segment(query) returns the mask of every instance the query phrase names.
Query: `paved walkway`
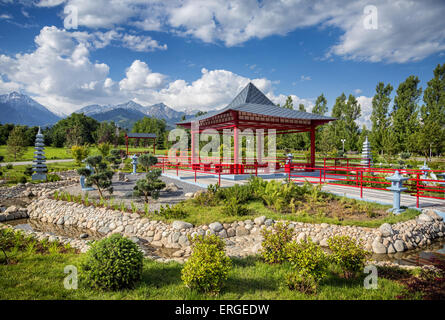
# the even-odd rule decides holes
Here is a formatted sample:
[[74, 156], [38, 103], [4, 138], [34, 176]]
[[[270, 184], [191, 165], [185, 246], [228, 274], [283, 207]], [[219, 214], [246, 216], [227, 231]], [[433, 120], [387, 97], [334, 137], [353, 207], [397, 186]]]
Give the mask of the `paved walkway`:
[[[322, 190], [339, 195], [362, 200], [384, 204], [392, 205], [393, 197], [391, 192], [381, 190], [363, 189], [363, 198], [360, 198], [360, 188], [323, 184]], [[195, 182], [195, 172], [179, 171], [179, 176], [176, 175], [176, 170], [165, 170], [164, 175], [168, 177], [199, 186], [205, 188], [210, 184], [218, 184], [218, 177], [211, 174], [197, 173]], [[433, 208], [442, 212], [445, 212], [445, 200], [425, 198], [420, 198], [420, 208]], [[416, 197], [410, 195], [402, 192], [401, 199], [401, 205], [408, 207], [416, 207]], [[247, 179], [237, 180], [224, 179], [221, 175], [221, 187], [229, 187], [238, 184], [243, 184], [247, 182]], [[311, 182], [319, 182], [319, 172], [317, 171], [312, 173], [300, 173], [300, 175], [304, 175], [304, 177], [299, 177], [298, 180], [307, 180]], [[279, 178], [275, 178], [272, 180], [282, 180], [283, 176]], [[326, 180], [329, 181], [329, 177], [328, 175]], [[273, 179], [264, 179], [268, 181]]]
[[[12, 164], [13, 166], [24, 165], [31, 165], [34, 163], [31, 161], [22, 161], [20, 162], [6, 162], [0, 163], [0, 168], [1, 166], [5, 166], [8, 164]], [[71, 162], [75, 160], [73, 159], [53, 159], [49, 160], [46, 160], [46, 163], [52, 163], [67, 162]]]

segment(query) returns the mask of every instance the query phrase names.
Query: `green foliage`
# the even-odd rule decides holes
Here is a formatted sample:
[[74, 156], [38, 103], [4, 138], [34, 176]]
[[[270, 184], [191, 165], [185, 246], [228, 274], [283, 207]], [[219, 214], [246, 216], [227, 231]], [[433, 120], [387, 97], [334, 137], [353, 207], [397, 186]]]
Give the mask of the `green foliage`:
[[5, 166], [7, 170], [9, 170], [13, 169], [13, 164], [9, 163]]
[[110, 194], [113, 192], [112, 181], [113, 171], [109, 170], [108, 165], [102, 160], [102, 156], [89, 156], [84, 162], [92, 168], [93, 168], [93, 171], [86, 168], [82, 168], [77, 170], [78, 174], [86, 177], [86, 186], [90, 186], [94, 185], [97, 189], [101, 198], [103, 198], [103, 193], [106, 189]]
[[8, 154], [13, 155], [14, 159], [15, 160], [20, 159], [23, 155], [25, 151], [26, 143], [25, 136], [26, 128], [23, 126], [15, 126], [10, 133], [7, 142], [7, 150]]
[[225, 201], [225, 205], [223, 208], [223, 213], [228, 216], [244, 216], [248, 214], [249, 212], [248, 208], [243, 204], [238, 201], [235, 197], [232, 197]]
[[108, 142], [105, 142], [98, 144], [97, 148], [99, 151], [103, 158], [105, 158], [109, 155], [111, 147], [111, 146]]
[[33, 167], [31, 166], [26, 166], [24, 172], [23, 172], [25, 176], [31, 176], [33, 173]]
[[264, 227], [261, 231], [262, 236], [264, 237], [262, 244], [262, 248], [260, 253], [265, 262], [271, 264], [279, 264], [285, 261], [287, 257], [286, 248], [287, 244], [292, 240], [292, 236], [293, 230], [289, 228], [289, 222], [284, 223], [280, 222], [275, 224], [272, 230], [268, 230]]
[[135, 243], [129, 239], [123, 237], [119, 234], [114, 234], [109, 237], [101, 240], [93, 244], [86, 254], [85, 258], [81, 263], [81, 276], [85, 283], [95, 289], [108, 290], [119, 290], [128, 288], [132, 288], [141, 280], [143, 264], [143, 254]]
[[154, 212], [167, 219], [180, 219], [185, 218], [189, 215], [188, 214], [185, 210], [183, 205], [181, 203], [174, 205], [170, 206], [170, 205], [161, 206], [159, 212]]
[[318, 285], [318, 284], [314, 278], [310, 276], [304, 276], [297, 272], [290, 272], [287, 276], [286, 281], [288, 288], [291, 290], [299, 291], [305, 294], [312, 294], [316, 293]]
[[122, 157], [122, 153], [120, 149], [113, 149], [110, 151], [110, 155], [105, 158], [110, 164], [113, 170], [117, 170], [122, 162], [123, 161]]
[[[164, 142], [162, 137], [165, 137], [166, 127], [166, 122], [164, 119], [160, 119], [148, 117], [144, 117], [133, 124], [132, 132], [139, 133], [155, 133], [158, 138], [156, 141], [157, 147], [160, 148], [164, 147]], [[142, 141], [145, 139], [141, 139], [140, 143], [146, 143], [146, 141]]]
[[88, 146], [73, 145], [71, 148], [71, 152], [73, 157], [75, 161], [77, 166], [81, 166], [83, 160], [87, 158], [89, 154], [90, 150], [89, 150]]
[[294, 241], [287, 244], [286, 249], [287, 258], [296, 273], [304, 278], [311, 278], [317, 283], [327, 275], [327, 270], [329, 263], [328, 257], [318, 244], [314, 244], [310, 238], [307, 240], [302, 240], [299, 242]]
[[366, 250], [362, 249], [361, 245], [351, 238], [347, 236], [335, 236], [328, 239], [328, 246], [332, 253], [330, 256], [331, 260], [339, 266], [343, 271], [345, 278], [351, 278], [357, 275], [364, 267], [368, 253]]
[[139, 157], [138, 160], [138, 164], [148, 173], [150, 169], [153, 165], [157, 164], [158, 160], [157, 157], [149, 153], [148, 154], [144, 154]]
[[26, 183], [27, 181], [27, 177], [25, 176], [20, 176], [17, 181], [19, 183]]
[[99, 126], [99, 122], [92, 118], [81, 114], [74, 113], [67, 117], [57, 122], [48, 132], [44, 133], [46, 138], [50, 141], [51, 145], [55, 147], [61, 147], [65, 146], [70, 147], [74, 145], [82, 145], [95, 143], [95, 133]]
[[56, 182], [61, 180], [60, 176], [56, 174], [47, 174], [47, 181], [50, 182]]
[[190, 257], [186, 262], [181, 272], [181, 279], [188, 288], [211, 294], [219, 294], [224, 282], [227, 278], [230, 270], [232, 266], [230, 258], [225, 254], [224, 249], [225, 244], [220, 238], [215, 235], [210, 235], [208, 236], [197, 236], [191, 240], [192, 246], [192, 253]]
[[134, 194], [137, 196], [143, 196], [145, 203], [148, 203], [150, 196], [154, 199], [158, 199], [160, 190], [165, 187], [165, 183], [161, 180], [159, 178], [162, 172], [160, 169], [155, 169], [148, 172], [144, 178], [137, 180], [136, 184], [134, 187]]

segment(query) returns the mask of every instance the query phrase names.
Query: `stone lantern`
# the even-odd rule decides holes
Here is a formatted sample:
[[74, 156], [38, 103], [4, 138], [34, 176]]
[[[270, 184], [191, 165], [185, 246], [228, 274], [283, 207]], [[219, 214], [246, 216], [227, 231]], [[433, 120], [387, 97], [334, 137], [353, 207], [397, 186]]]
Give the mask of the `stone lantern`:
[[32, 180], [46, 180], [46, 175], [47, 171], [46, 160], [44, 149], [44, 137], [42, 133], [40, 128], [39, 126], [38, 134], [37, 132], [35, 143], [35, 147], [33, 164], [33, 168], [34, 174], [32, 174]]
[[361, 165], [364, 166], [371, 167], [372, 165], [372, 161], [371, 146], [368, 140], [368, 139], [367, 135], [366, 138], [364, 142], [363, 143], [362, 152], [362, 156]]
[[420, 171], [421, 169], [423, 173], [422, 177], [423, 179], [427, 179], [428, 175], [428, 170], [431, 170], [426, 163], [426, 161], [424, 161], [424, 163], [422, 167], [420, 167]]
[[393, 208], [392, 208], [388, 210], [396, 214], [399, 214], [404, 211], [404, 210], [400, 208], [400, 203], [401, 199], [400, 194], [408, 188], [403, 187], [403, 182], [409, 179], [409, 178], [401, 176], [398, 170], [396, 170], [394, 174], [392, 176], [385, 178], [390, 181], [391, 181], [391, 187], [386, 188], [393, 192]]
[[135, 153], [131, 158], [132, 159], [131, 163], [133, 166], [133, 170], [131, 174], [133, 175], [137, 174], [137, 167], [138, 161], [138, 157]]

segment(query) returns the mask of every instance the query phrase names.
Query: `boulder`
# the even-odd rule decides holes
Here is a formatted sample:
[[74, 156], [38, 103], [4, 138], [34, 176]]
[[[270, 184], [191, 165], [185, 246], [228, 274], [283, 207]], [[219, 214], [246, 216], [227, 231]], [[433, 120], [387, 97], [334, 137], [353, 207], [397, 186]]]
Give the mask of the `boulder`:
[[378, 238], [377, 238], [373, 241], [372, 245], [372, 249], [374, 253], [381, 254], [386, 254], [387, 252], [387, 250], [385, 246], [379, 241], [378, 242]]
[[394, 233], [394, 232], [390, 224], [388, 223], [384, 223], [379, 227], [379, 231], [380, 231], [383, 237], [388, 237], [393, 235]]
[[263, 225], [266, 219], [266, 217], [265, 216], [261, 216], [256, 218], [255, 217], [254, 222], [255, 224], [260, 226]]
[[396, 240], [394, 244], [394, 247], [397, 252], [401, 252], [405, 251], [405, 244], [403, 240]]
[[214, 223], [209, 224], [209, 228], [214, 231], [217, 232], [218, 232], [223, 229], [223, 225], [222, 224], [218, 222], [214, 222]]
[[194, 196], [194, 193], [185, 193], [184, 196], [188, 198], [190, 198]]
[[192, 224], [187, 222], [181, 221], [175, 221], [172, 223], [172, 227], [177, 230], [186, 229], [192, 228], [193, 226]]
[[417, 218], [417, 222], [421, 224], [426, 223], [428, 223], [433, 221], [433, 218], [431, 216], [424, 213], [420, 214]]
[[433, 219], [437, 221], [443, 221], [443, 217], [437, 214], [434, 210], [430, 209], [426, 209], [421, 212], [429, 216]]
[[236, 229], [236, 236], [244, 236], [249, 235], [249, 231], [244, 227], [242, 226], [238, 226]]
[[13, 206], [9, 206], [4, 212], [4, 214], [7, 214], [16, 212], [19, 209], [16, 206], [12, 205]]

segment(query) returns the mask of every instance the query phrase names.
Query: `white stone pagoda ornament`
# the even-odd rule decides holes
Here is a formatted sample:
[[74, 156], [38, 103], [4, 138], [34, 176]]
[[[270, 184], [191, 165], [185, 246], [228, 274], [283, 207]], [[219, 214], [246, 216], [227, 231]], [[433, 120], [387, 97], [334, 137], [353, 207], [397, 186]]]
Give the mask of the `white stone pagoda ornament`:
[[35, 142], [35, 147], [33, 165], [33, 169], [34, 173], [32, 176], [32, 180], [46, 180], [46, 175], [47, 171], [46, 160], [44, 149], [44, 137], [41, 131], [40, 126], [37, 134]]
[[372, 161], [371, 146], [368, 140], [368, 139], [367, 135], [366, 138], [363, 144], [362, 152], [362, 156], [361, 165], [364, 166], [371, 167], [372, 165]]

